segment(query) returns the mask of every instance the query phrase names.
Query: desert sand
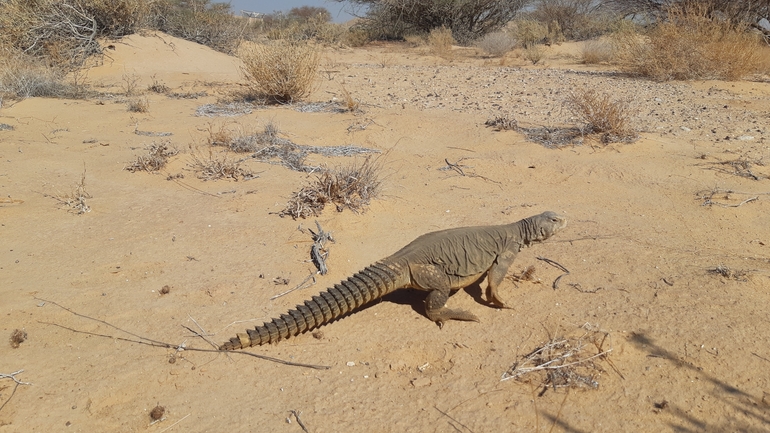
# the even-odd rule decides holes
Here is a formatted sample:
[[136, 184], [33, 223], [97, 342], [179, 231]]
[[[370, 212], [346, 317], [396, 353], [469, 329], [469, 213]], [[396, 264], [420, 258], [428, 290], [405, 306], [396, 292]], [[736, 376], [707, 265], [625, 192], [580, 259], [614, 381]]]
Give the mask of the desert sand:
[[[0, 380], [0, 432], [222, 432], [301, 432], [294, 410], [309, 432], [470, 432], [769, 431], [770, 419], [770, 169], [764, 165], [769, 159], [770, 85], [769, 81], [657, 83], [620, 75], [607, 66], [585, 66], [578, 63], [579, 43], [550, 47], [542, 64], [531, 65], [512, 54], [503, 60], [486, 58], [471, 48], [457, 48], [451, 61], [399, 44], [378, 44], [356, 49], [326, 49], [316, 88], [306, 101], [324, 103], [343, 98], [343, 87], [361, 103], [362, 112], [301, 112], [293, 105], [260, 107], [235, 118], [195, 116], [198, 106], [215, 103], [244, 84], [237, 59], [161, 33], [114, 41], [103, 64], [88, 71], [88, 80], [102, 96], [82, 100], [32, 98], [3, 105], [0, 117], [0, 199], [0, 292], [3, 336], [22, 329], [28, 337], [15, 349], [6, 341], [0, 353], [0, 372], [31, 384], [17, 386], [9, 377]], [[248, 351], [293, 362], [332, 367], [321, 371], [234, 354], [179, 351], [128, 342], [140, 336], [187, 347], [212, 348], [193, 331], [218, 344], [279, 314], [427, 232], [451, 227], [507, 223], [548, 210], [567, 215], [570, 225], [551, 240], [521, 251], [510, 272], [515, 275], [534, 265], [533, 281], [506, 281], [501, 289], [512, 309], [487, 306], [478, 285], [454, 293], [448, 305], [478, 314], [480, 323], [450, 322], [440, 329], [423, 315], [424, 292], [404, 290], [312, 333]], [[382, 193], [361, 213], [327, 207], [317, 221], [334, 235], [327, 263], [330, 271], [311, 286], [272, 300], [316, 271], [308, 259], [314, 221], [278, 217], [291, 194], [315, 176], [252, 160], [243, 163], [256, 177], [242, 181], [198, 179], [188, 166], [192, 152], [208, 152], [208, 130], [222, 125], [256, 132], [270, 122], [295, 144], [318, 146], [354, 145], [379, 150], [383, 176]], [[521, 125], [556, 127], [575, 124], [562, 102], [572, 89], [590, 88], [631, 100], [639, 139], [632, 143], [543, 146], [514, 131], [495, 131], [484, 123], [498, 114], [516, 118]], [[554, 337], [579, 335], [587, 329], [605, 332], [610, 362], [600, 360], [596, 388], [542, 389], [537, 381], [500, 380], [516, 361]], [[164, 140], [181, 150], [164, 170], [156, 174], [123, 170], [150, 144]], [[60, 203], [83, 178], [90, 211], [79, 215]], [[128, 112], [123, 92], [129, 78], [150, 104], [147, 113]], [[311, 162], [333, 167], [364, 158], [310, 156]], [[163, 83], [183, 98], [144, 91], [153, 82]], [[151, 423], [150, 412], [157, 404], [166, 408], [161, 422]], [[537, 258], [546, 257], [570, 270], [552, 288], [562, 271]], [[447, 162], [460, 164], [465, 175], [447, 168]]]

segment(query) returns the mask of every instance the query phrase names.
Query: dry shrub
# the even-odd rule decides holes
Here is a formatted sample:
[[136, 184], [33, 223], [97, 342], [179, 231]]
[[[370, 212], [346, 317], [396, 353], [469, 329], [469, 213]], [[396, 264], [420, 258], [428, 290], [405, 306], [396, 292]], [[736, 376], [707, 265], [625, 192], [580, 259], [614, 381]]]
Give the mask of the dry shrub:
[[234, 160], [229, 157], [227, 152], [216, 154], [209, 149], [208, 155], [200, 155], [195, 152], [191, 153], [191, 161], [187, 164], [196, 172], [196, 176], [200, 179], [205, 180], [232, 179], [236, 181], [241, 180], [248, 180], [255, 177], [251, 171], [241, 167], [243, 160]]
[[610, 342], [609, 334], [586, 325], [583, 329], [582, 335], [575, 337], [562, 337], [552, 338], [515, 362], [511, 368], [503, 374], [501, 380], [515, 379], [527, 383], [533, 383], [542, 388], [541, 395], [549, 389], [568, 388], [588, 388], [595, 389], [599, 387], [598, 378], [605, 370], [597, 363], [602, 360], [615, 369], [609, 357], [613, 347], [605, 348], [605, 344]]
[[87, 205], [86, 200], [92, 198], [92, 197], [86, 190], [85, 180], [86, 172], [84, 167], [80, 182], [76, 184], [73, 190], [70, 194], [65, 194], [57, 193], [56, 195], [44, 194], [44, 196], [54, 198], [62, 207], [67, 209], [70, 212], [80, 215], [91, 211], [91, 207]]
[[366, 29], [358, 27], [350, 27], [347, 31], [342, 37], [342, 43], [348, 46], [353, 47], [361, 47], [367, 44], [372, 40], [372, 36], [370, 34]]
[[123, 169], [133, 172], [141, 171], [154, 172], [164, 168], [167, 163], [169, 158], [179, 153], [178, 149], [173, 146], [168, 142], [163, 142], [159, 143], [153, 143], [147, 147], [147, 154], [137, 156], [135, 160]]
[[449, 28], [443, 27], [432, 29], [427, 38], [428, 45], [431, 49], [432, 53], [440, 57], [447, 59], [451, 59], [452, 55], [452, 47], [456, 42], [452, 35], [452, 32]]
[[349, 92], [344, 86], [344, 81], [341, 85], [341, 89], [343, 94], [343, 105], [346, 111], [351, 112], [358, 112], [360, 109], [360, 102], [354, 98], [352, 96]]
[[513, 31], [515, 38], [520, 46], [526, 49], [534, 46], [534, 45], [545, 41], [548, 36], [548, 27], [544, 24], [538, 21], [523, 19], [525, 20], [517, 20], [514, 22]]
[[523, 57], [534, 65], [541, 61], [545, 55], [545, 50], [541, 46], [537, 45], [531, 45], [525, 49], [523, 53]]
[[361, 164], [355, 163], [348, 166], [324, 171], [313, 181], [293, 194], [284, 210], [280, 211], [281, 216], [290, 216], [294, 219], [320, 215], [326, 204], [335, 204], [338, 213], [347, 208], [355, 212], [360, 210], [379, 194], [381, 183], [381, 165], [377, 163], [377, 159], [372, 160], [368, 157]]
[[136, 98], [130, 99], [127, 103], [127, 108], [129, 112], [145, 113], [149, 111], [149, 100], [145, 96], [140, 98]]
[[760, 44], [760, 39], [756, 34], [748, 32], [745, 24], [714, 16], [710, 14], [705, 4], [690, 2], [669, 8], [666, 20], [660, 22], [643, 36], [628, 32], [620, 32], [616, 34], [618, 62], [622, 70], [659, 81], [701, 79], [713, 79], [736, 80], [750, 74], [760, 72], [767, 67], [761, 51], [768, 49]]
[[601, 141], [605, 143], [634, 140], [636, 135], [631, 126], [631, 119], [632, 113], [629, 102], [624, 100], [613, 100], [609, 94], [600, 94], [592, 90], [581, 90], [570, 93], [565, 102], [566, 108], [576, 117], [585, 124], [584, 132], [601, 135]]
[[311, 93], [322, 54], [316, 45], [297, 42], [285, 42], [281, 41], [265, 45], [254, 45], [241, 51], [239, 56], [243, 63], [242, 70], [248, 81], [251, 89], [256, 97], [264, 98], [271, 102], [285, 103], [300, 100]]
[[415, 48], [425, 45], [427, 40], [427, 36], [423, 34], [408, 34], [403, 37], [408, 46]]
[[11, 334], [10, 339], [9, 337], [10, 346], [15, 349], [20, 347], [21, 343], [27, 340], [27, 333], [23, 330], [15, 329]]
[[477, 42], [477, 46], [486, 53], [494, 57], [500, 57], [504, 55], [514, 48], [515, 44], [515, 40], [506, 32], [494, 32], [486, 35]]
[[586, 64], [598, 64], [611, 62], [614, 58], [614, 47], [612, 43], [605, 39], [601, 38], [599, 39], [589, 40], [584, 43], [581, 52], [582, 62]]
[[169, 34], [207, 46], [215, 50], [229, 54], [235, 54], [242, 40], [248, 21], [235, 16], [230, 13], [230, 3], [213, 3], [208, 0], [187, 0], [178, 2], [160, 1], [158, 7], [155, 18], [157, 28]]
[[0, 58], [1, 65], [0, 70], [0, 96], [14, 98], [45, 97], [55, 97], [70, 98], [79, 97], [87, 92], [82, 85], [66, 83], [66, 71], [48, 65], [43, 61], [30, 56], [19, 53], [15, 54], [6, 53], [5, 57]]

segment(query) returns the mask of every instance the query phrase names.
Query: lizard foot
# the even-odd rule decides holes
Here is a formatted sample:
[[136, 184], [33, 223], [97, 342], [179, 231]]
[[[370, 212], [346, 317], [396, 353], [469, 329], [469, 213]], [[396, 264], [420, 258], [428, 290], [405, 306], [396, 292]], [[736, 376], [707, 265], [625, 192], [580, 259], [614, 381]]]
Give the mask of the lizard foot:
[[458, 320], [480, 322], [479, 318], [474, 314], [464, 310], [455, 310], [444, 307], [439, 309], [426, 312], [430, 319], [438, 324], [439, 328], [441, 329], [447, 320]]

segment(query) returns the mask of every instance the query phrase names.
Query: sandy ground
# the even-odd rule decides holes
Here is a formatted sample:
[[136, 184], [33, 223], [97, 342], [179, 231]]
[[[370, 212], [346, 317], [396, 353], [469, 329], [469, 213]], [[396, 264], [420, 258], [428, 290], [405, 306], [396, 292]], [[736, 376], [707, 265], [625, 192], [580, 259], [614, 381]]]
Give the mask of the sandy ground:
[[[24, 370], [15, 377], [31, 386], [0, 378], [0, 432], [266, 431], [301, 432], [292, 409], [310, 432], [366, 431], [463, 432], [520, 431], [616, 432], [621, 431], [770, 431], [770, 170], [761, 163], [769, 160], [770, 85], [766, 82], [700, 82], [660, 84], [620, 76], [605, 68], [579, 65], [574, 44], [552, 48], [543, 65], [533, 66], [512, 55], [501, 62], [462, 48], [451, 62], [399, 45], [379, 45], [353, 50], [327, 50], [312, 103], [342, 98], [342, 86], [362, 103], [363, 113], [302, 112], [290, 106], [257, 108], [240, 117], [195, 117], [196, 108], [215, 101], [241, 84], [237, 59], [165, 35], [133, 36], [116, 44], [105, 64], [90, 71], [89, 79], [104, 96], [87, 100], [29, 99], [1, 108], [0, 122], [14, 128], [0, 131], [0, 288], [3, 336], [21, 328], [29, 337], [15, 350], [6, 341], [0, 353], [0, 374]], [[459, 226], [508, 223], [549, 209], [569, 216], [569, 227], [547, 242], [522, 251], [513, 266], [512, 274], [534, 265], [536, 282], [505, 282], [501, 292], [514, 308], [502, 311], [485, 305], [477, 285], [452, 295], [448, 305], [474, 311], [481, 323], [450, 322], [441, 330], [424, 316], [422, 292], [406, 290], [323, 328], [317, 338], [307, 334], [251, 352], [295, 362], [331, 366], [326, 371], [289, 366], [241, 355], [174, 351], [102, 336], [136, 338], [86, 316], [151, 339], [198, 348], [211, 347], [187, 329], [204, 329], [217, 344], [278, 314], [430, 231]], [[246, 161], [258, 177], [247, 181], [202, 181], [188, 168], [191, 152], [204, 151], [208, 128], [224, 125], [254, 132], [271, 122], [296, 144], [323, 146], [352, 144], [383, 151], [383, 193], [361, 214], [326, 209], [318, 221], [334, 235], [326, 274], [313, 286], [270, 301], [272, 296], [296, 285], [315, 270], [308, 256], [312, 221], [278, 217], [291, 193], [313, 177], [280, 166]], [[529, 125], [568, 125], [575, 121], [560, 107], [567, 93], [574, 88], [592, 88], [633, 99], [640, 139], [634, 143], [546, 148], [513, 131], [495, 132], [483, 122], [502, 113]], [[549, 390], [540, 396], [537, 382], [501, 381], [501, 375], [523, 356], [557, 335], [579, 335], [587, 328], [608, 332], [613, 366], [603, 360], [598, 389]], [[149, 144], [166, 140], [182, 151], [160, 175], [122, 170]], [[147, 93], [149, 113], [130, 113], [122, 93], [130, 76], [138, 80], [140, 91], [157, 80], [178, 94], [207, 92], [196, 99]], [[71, 193], [85, 171], [90, 212], [76, 216], [55, 199]], [[354, 158], [313, 156], [311, 161], [332, 166], [351, 163]], [[541, 255], [569, 269], [555, 291], [551, 284], [562, 272], [537, 259]], [[151, 425], [149, 413], [157, 404], [166, 407], [164, 420]], [[735, 161], [749, 161], [753, 177], [736, 175]], [[465, 176], [445, 168], [446, 160], [462, 164]], [[731, 270], [721, 275], [708, 271], [719, 266]], [[173, 133], [163, 138], [134, 132]], [[289, 279], [289, 285], [274, 285], [273, 278]]]

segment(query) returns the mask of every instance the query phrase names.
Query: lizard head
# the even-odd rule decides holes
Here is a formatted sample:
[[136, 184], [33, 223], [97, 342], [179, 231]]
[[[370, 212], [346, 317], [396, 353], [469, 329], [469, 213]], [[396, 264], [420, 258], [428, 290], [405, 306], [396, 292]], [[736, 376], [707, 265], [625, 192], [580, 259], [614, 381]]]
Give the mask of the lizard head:
[[529, 243], [534, 242], [541, 242], [549, 238], [567, 226], [567, 221], [566, 217], [555, 212], [549, 211], [527, 218], [529, 221], [528, 227], [531, 227], [531, 232], [528, 237]]

